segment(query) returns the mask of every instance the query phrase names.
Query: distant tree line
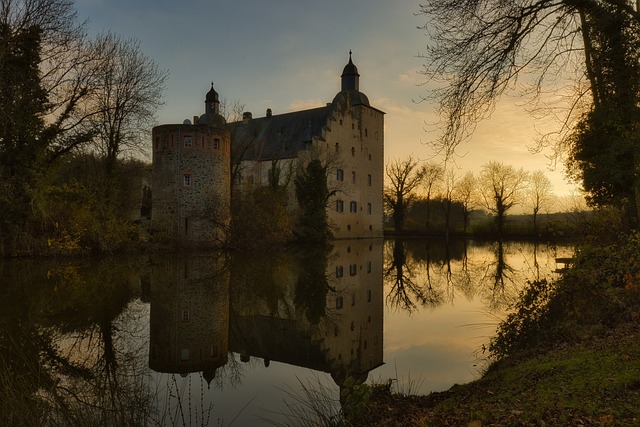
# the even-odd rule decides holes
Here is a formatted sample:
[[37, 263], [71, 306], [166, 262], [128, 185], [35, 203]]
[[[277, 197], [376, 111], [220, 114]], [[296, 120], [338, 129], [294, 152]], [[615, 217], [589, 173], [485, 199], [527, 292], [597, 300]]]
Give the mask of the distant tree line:
[[[550, 180], [543, 171], [528, 172], [500, 162], [491, 161], [483, 165], [478, 175], [471, 172], [459, 173], [456, 169], [433, 162], [422, 162], [411, 156], [403, 160], [395, 159], [386, 164], [386, 183], [384, 191], [384, 199], [387, 224], [398, 233], [409, 232], [421, 232], [440, 235], [492, 234], [501, 237], [507, 233], [507, 216], [518, 205], [531, 221], [527, 227], [518, 226], [518, 233], [532, 237], [541, 235], [540, 214], [553, 212], [555, 198]], [[479, 220], [473, 229], [469, 228], [473, 217]], [[486, 218], [491, 218], [491, 226], [487, 227]]]
[[[143, 189], [149, 166], [135, 158], [143, 149], [147, 133], [154, 120], [154, 114], [161, 103], [167, 74], [151, 59], [143, 54], [137, 41], [108, 33], [89, 38], [70, 0], [8, 0], [0, 2], [0, 183], [0, 254], [4, 256], [34, 254], [75, 254], [96, 251], [113, 251], [126, 247], [139, 234], [130, 221], [140, 216], [142, 193], [149, 194]], [[132, 193], [135, 200], [128, 200]]]

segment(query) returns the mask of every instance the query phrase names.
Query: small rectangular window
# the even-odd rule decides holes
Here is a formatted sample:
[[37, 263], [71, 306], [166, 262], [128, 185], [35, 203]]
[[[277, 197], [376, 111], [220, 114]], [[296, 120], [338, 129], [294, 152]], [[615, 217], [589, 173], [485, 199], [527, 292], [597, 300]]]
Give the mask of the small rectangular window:
[[355, 184], [356, 182], [356, 172], [354, 171], [352, 171], [352, 183]]
[[183, 309], [181, 318], [183, 322], [186, 322], [190, 320], [190, 314], [188, 309]]
[[339, 212], [343, 212], [344, 210], [344, 202], [341, 200], [336, 200], [336, 211]]
[[220, 148], [220, 139], [218, 138], [214, 138], [214, 147], [213, 145], [214, 150], [219, 150]]
[[352, 213], [356, 213], [357, 211], [357, 202], [355, 201], [351, 201], [350, 204], [350, 212]]
[[187, 148], [191, 148], [192, 146], [192, 137], [190, 136], [185, 136], [184, 139], [184, 147]]
[[367, 203], [367, 212], [370, 216], [372, 213], [372, 205], [371, 203]]
[[344, 171], [341, 169], [337, 169], [336, 172], [336, 180], [339, 181], [343, 181], [344, 179]]
[[336, 278], [340, 278], [343, 277], [343, 267], [342, 265], [338, 265], [337, 267], [336, 265]]
[[340, 296], [336, 298], [336, 309], [342, 309], [343, 307], [343, 298], [344, 297]]
[[183, 186], [186, 187], [190, 187], [191, 185], [191, 175], [189, 174], [184, 174], [183, 177]]
[[350, 264], [349, 269], [350, 276], [355, 276], [357, 273], [357, 265], [355, 264]]
[[368, 174], [368, 186], [372, 186], [372, 175], [370, 174]]

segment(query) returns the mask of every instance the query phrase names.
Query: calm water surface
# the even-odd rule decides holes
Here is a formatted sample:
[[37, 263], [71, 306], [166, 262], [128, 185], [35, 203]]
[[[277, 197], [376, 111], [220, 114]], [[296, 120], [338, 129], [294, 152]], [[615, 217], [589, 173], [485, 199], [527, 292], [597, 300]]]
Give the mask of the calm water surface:
[[535, 245], [528, 243], [484, 243], [426, 240], [337, 241], [329, 252], [311, 249], [247, 255], [239, 254], [199, 253], [66, 261], [5, 260], [0, 267], [0, 419], [7, 425], [263, 425], [271, 423], [295, 425], [311, 411], [309, 401], [326, 415], [339, 411], [340, 393], [361, 382], [391, 382], [396, 391], [427, 394], [478, 378], [483, 365], [482, 348], [527, 280], [554, 276], [555, 258], [572, 255], [571, 245]]

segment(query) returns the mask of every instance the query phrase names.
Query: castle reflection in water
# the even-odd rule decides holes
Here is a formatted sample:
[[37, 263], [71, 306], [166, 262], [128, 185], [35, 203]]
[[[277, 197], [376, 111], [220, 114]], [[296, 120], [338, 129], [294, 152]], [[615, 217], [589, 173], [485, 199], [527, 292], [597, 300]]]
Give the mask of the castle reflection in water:
[[266, 256], [199, 254], [154, 259], [148, 296], [151, 306], [149, 367], [157, 372], [181, 374], [200, 372], [210, 385], [219, 370], [228, 363], [229, 352], [238, 353], [242, 362], [258, 359], [266, 366], [275, 361], [329, 373], [339, 387], [349, 378], [358, 383], [365, 381], [369, 372], [383, 363], [383, 255], [382, 240], [335, 241], [330, 250], [313, 249], [274, 253]]

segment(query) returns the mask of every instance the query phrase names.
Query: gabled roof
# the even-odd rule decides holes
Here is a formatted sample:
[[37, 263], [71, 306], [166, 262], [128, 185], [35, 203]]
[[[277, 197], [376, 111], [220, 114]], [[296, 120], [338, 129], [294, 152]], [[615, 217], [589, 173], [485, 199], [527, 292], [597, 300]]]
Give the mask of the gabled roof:
[[330, 105], [318, 108], [258, 118], [249, 119], [247, 123], [240, 121], [229, 124], [232, 144], [232, 151], [234, 159], [247, 160], [270, 160], [297, 157], [299, 151], [306, 148], [315, 136], [322, 138], [324, 128], [331, 113]]

